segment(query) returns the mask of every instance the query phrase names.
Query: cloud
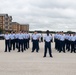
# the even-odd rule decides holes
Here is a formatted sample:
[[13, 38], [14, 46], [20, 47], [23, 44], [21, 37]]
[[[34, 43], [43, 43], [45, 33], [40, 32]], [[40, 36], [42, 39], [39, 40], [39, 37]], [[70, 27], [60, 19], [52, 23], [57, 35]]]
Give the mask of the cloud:
[[7, 0], [3, 1], [5, 0], [0, 0], [1, 1], [0, 4], [0, 12], [3, 13], [9, 13], [7, 14], [12, 15], [13, 19], [13, 21], [15, 21], [21, 23], [29, 23], [30, 25], [30, 30], [37, 30], [35, 29], [40, 30], [40, 29], [43, 30], [48, 30], [46, 29], [53, 30], [62, 30], [66, 31], [67, 30], [74, 30], [75, 32], [76, 27], [75, 23], [76, 25], [76, 0]]

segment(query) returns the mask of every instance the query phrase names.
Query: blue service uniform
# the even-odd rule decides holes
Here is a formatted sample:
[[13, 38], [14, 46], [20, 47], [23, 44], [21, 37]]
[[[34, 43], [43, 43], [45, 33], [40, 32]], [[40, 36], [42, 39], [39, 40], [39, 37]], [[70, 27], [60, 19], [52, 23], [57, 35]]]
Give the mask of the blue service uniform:
[[23, 49], [26, 50], [27, 46], [26, 48], [27, 44], [26, 46], [27, 43], [27, 40], [26, 33], [24, 33], [23, 36]]
[[26, 39], [25, 37], [26, 41], [26, 45], [25, 46], [27, 50], [28, 48], [28, 34], [26, 32]]
[[55, 48], [57, 51], [57, 34], [54, 35], [54, 36]]
[[39, 33], [37, 34], [38, 36], [38, 52], [40, 49], [39, 44], [41, 35]]
[[65, 54], [65, 36], [66, 35], [62, 34], [60, 36], [60, 48], [59, 52], [63, 51]]
[[28, 50], [29, 46], [30, 34], [28, 32], [26, 35], [27, 44], [26, 42], [26, 47]]
[[11, 51], [13, 46], [13, 50], [15, 50], [15, 34], [10, 34], [11, 44]]
[[19, 44], [18, 33], [16, 33], [15, 36], [15, 48], [17, 48], [18, 50]]
[[72, 50], [71, 49], [71, 34], [69, 34], [68, 41], [68, 51]]
[[6, 34], [4, 35], [5, 39], [5, 52], [7, 52], [7, 49], [10, 53], [10, 35], [8, 34]]
[[44, 57], [46, 57], [47, 51], [48, 48], [50, 57], [52, 57], [51, 44], [52, 37], [49, 33], [49, 35], [45, 35], [44, 37], [45, 45]]
[[61, 48], [60, 43], [61, 43], [60, 39], [61, 35], [59, 34], [57, 34], [57, 49], [59, 52]]
[[69, 34], [65, 34], [65, 45], [67, 51], [69, 48]]
[[36, 52], [38, 52], [39, 48], [38, 41], [39, 43], [39, 38], [38, 34], [33, 34], [32, 37], [32, 52], [34, 52], [36, 48]]
[[71, 53], [74, 52], [75, 53], [76, 52], [75, 49], [75, 42], [76, 38], [75, 35], [71, 35]]
[[21, 52], [25, 51], [23, 49], [23, 35], [24, 34], [20, 33], [18, 34], [19, 44], [18, 52], [23, 51]]

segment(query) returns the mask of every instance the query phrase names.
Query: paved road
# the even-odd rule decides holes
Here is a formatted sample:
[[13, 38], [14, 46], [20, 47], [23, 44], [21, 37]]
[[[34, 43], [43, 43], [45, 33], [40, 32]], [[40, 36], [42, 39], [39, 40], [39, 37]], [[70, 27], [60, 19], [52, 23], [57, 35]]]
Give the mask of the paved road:
[[25, 51], [24, 53], [20, 52], [22, 53], [18, 53], [17, 50], [17, 49], [14, 51], [9, 52], [11, 53], [7, 52], [9, 53], [4, 53], [4, 41], [1, 41], [0, 39], [0, 75], [76, 75], [76, 54], [74, 53], [67, 52], [65, 53], [59, 53], [55, 50], [54, 49], [54, 42], [52, 45], [53, 58], [50, 58], [48, 54], [47, 53], [47, 57], [45, 58], [43, 58], [44, 46], [44, 44], [42, 43], [40, 43], [40, 49], [39, 53], [33, 52], [35, 53], [31, 53], [31, 46], [30, 44], [30, 49]]

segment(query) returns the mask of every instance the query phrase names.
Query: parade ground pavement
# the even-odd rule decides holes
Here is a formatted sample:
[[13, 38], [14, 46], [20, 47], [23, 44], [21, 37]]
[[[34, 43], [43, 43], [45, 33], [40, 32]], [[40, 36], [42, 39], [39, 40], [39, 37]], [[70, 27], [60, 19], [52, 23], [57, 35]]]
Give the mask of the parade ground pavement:
[[17, 50], [18, 52], [17, 48], [14, 52], [13, 50], [10, 52], [6, 52], [6, 53], [4, 52], [5, 46], [4, 40], [0, 40], [0, 75], [76, 75], [76, 53], [71, 53], [66, 51], [66, 53], [60, 52], [62, 53], [58, 53], [54, 48], [54, 43], [52, 43], [52, 52], [53, 58], [50, 58], [48, 53], [47, 52], [47, 57], [45, 58], [43, 58], [44, 50], [44, 43], [40, 43], [40, 48], [39, 53], [33, 52], [35, 53], [31, 53], [32, 45], [32, 43], [30, 43], [30, 48], [22, 53], [23, 52], [19, 52], [18, 54]]

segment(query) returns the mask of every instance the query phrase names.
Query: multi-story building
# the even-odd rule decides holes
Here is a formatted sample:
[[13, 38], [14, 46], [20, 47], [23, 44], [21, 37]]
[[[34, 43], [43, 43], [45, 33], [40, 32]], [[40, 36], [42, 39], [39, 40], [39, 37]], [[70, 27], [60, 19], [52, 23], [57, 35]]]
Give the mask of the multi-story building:
[[29, 24], [20, 24], [20, 30], [23, 31], [29, 31]]
[[7, 31], [11, 30], [11, 28], [12, 16], [8, 16], [8, 14], [0, 14], [0, 28], [3, 30]]
[[0, 14], [0, 27], [2, 30], [9, 31], [17, 31], [17, 32], [21, 30], [22, 31], [29, 31], [29, 24], [20, 24], [16, 22], [12, 22], [12, 16], [10, 16], [7, 14]]
[[15, 32], [24, 31], [29, 31], [29, 24], [20, 24], [16, 22], [12, 22], [12, 31], [17, 31]]
[[11, 26], [12, 24], [12, 31], [14, 31], [19, 32], [20, 30], [20, 24], [16, 22], [12, 22]]
[[8, 28], [11, 32], [12, 28], [12, 16], [9, 16], [8, 21]]
[[0, 16], [0, 28], [3, 29], [3, 16]]

